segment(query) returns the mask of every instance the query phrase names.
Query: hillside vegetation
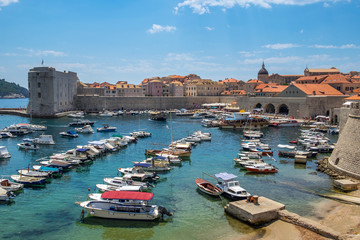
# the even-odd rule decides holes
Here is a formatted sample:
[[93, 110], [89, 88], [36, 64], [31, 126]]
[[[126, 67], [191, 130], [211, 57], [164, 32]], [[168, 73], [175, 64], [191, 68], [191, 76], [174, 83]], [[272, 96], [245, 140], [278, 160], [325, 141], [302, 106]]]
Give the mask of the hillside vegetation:
[[20, 94], [27, 98], [29, 97], [29, 93], [27, 89], [18, 85], [18, 84], [5, 81], [5, 79], [0, 79], [0, 97], [8, 96], [14, 94]]

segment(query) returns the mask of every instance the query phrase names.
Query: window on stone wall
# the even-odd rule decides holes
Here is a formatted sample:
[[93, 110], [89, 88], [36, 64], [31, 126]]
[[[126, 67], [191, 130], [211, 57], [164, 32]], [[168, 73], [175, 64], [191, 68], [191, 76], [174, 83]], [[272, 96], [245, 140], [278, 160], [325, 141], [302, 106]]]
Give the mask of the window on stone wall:
[[41, 83], [39, 81], [38, 83], [38, 88], [42, 87], [41, 86]]
[[38, 93], [38, 98], [41, 98], [41, 93]]

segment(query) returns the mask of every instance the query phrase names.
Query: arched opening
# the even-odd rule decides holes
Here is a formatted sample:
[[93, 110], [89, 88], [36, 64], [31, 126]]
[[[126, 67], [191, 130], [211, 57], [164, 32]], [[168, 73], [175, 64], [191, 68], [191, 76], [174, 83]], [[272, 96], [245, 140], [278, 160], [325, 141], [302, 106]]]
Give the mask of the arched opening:
[[278, 109], [278, 113], [281, 114], [288, 115], [289, 113], [289, 109], [287, 105], [285, 104], [281, 104]]
[[265, 113], [275, 113], [275, 106], [274, 105], [270, 103], [271, 104], [267, 104], [265, 108]]
[[329, 110], [327, 111], [326, 112], [326, 116], [329, 116], [330, 112]]
[[258, 109], [262, 108], [262, 104], [261, 103], [257, 103], [255, 106], [255, 108], [259, 108]]

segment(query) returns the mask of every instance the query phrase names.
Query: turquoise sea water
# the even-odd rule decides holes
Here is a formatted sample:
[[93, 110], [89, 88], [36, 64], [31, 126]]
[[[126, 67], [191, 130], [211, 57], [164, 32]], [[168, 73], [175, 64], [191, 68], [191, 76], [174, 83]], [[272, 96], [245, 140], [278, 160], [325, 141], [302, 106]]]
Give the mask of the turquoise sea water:
[[26, 108], [28, 104], [29, 99], [27, 98], [23, 98], [21, 99], [0, 99], [0, 108]]
[[[177, 117], [173, 117], [173, 131], [174, 139], [186, 137], [195, 130], [212, 132], [212, 141], [201, 143], [193, 149], [190, 161], [185, 161], [181, 167], [174, 167], [168, 174], [161, 174], [161, 180], [152, 191], [154, 195], [153, 203], [164, 206], [174, 212], [174, 216], [163, 222], [142, 222], [100, 219], [87, 217], [83, 223], [79, 222], [81, 209], [75, 202], [87, 200], [88, 188], [93, 192], [96, 184], [102, 182], [104, 177], [116, 176], [118, 167], [131, 167], [133, 161], [143, 160], [145, 149], [158, 149], [170, 144], [169, 118], [167, 122], [149, 121], [146, 114], [136, 116], [123, 116], [103, 118], [88, 115], [87, 119], [96, 120], [95, 127], [99, 127], [103, 122], [118, 128], [117, 133], [126, 134], [139, 129], [145, 129], [153, 134], [151, 138], [139, 139], [138, 144], [133, 144], [118, 152], [99, 158], [91, 165], [74, 169], [66, 173], [60, 178], [54, 179], [43, 188], [33, 189], [27, 188], [17, 196], [13, 204], [0, 205], [0, 239], [221, 239], [225, 237], [234, 237], [252, 232], [253, 228], [225, 214], [223, 208], [223, 202], [201, 194], [196, 190], [195, 177], [202, 177], [211, 181], [212, 179], [202, 175], [202, 171], [213, 174], [225, 171], [239, 176], [240, 184], [251, 193], [267, 197], [285, 204], [287, 209], [303, 215], [309, 215], [312, 210], [312, 202], [320, 201], [318, 196], [303, 192], [303, 188], [318, 191], [325, 191], [331, 188], [331, 180], [324, 174], [313, 175], [316, 166], [313, 160], [305, 166], [294, 166], [293, 160], [284, 158], [278, 159], [276, 146], [280, 143], [286, 143], [290, 140], [295, 140], [299, 133], [297, 128], [264, 129], [265, 134], [264, 141], [274, 147], [274, 158], [278, 161], [268, 160], [279, 168], [279, 173], [272, 175], [250, 175], [234, 166], [233, 158], [236, 157], [242, 138], [242, 131], [225, 131], [214, 128], [208, 129], [201, 126], [199, 120]], [[22, 137], [7, 139], [0, 139], [0, 145], [6, 146], [12, 155], [11, 160], [0, 161], [0, 175], [16, 174], [16, 169], [23, 168], [30, 164], [36, 163], [37, 159], [67, 150], [86, 143], [91, 140], [98, 140], [110, 137], [113, 133], [97, 133], [79, 136], [76, 140], [59, 137], [59, 132], [70, 129], [67, 125], [72, 119], [66, 117], [59, 119], [33, 119], [33, 123], [48, 125], [47, 134], [53, 134], [56, 146], [41, 146], [37, 152], [21, 151], [17, 149], [16, 144], [22, 141]], [[10, 115], [0, 115], [0, 128], [14, 123], [29, 122], [29, 119]], [[36, 137], [42, 132], [36, 132], [25, 137]]]

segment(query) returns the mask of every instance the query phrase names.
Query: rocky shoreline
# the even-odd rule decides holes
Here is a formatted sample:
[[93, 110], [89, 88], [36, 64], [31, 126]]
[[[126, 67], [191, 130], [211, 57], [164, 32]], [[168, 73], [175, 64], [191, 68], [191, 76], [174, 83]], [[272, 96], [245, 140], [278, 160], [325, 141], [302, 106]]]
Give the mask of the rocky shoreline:
[[316, 169], [317, 171], [322, 172], [328, 175], [333, 179], [345, 179], [346, 177], [335, 171], [331, 169], [330, 169], [328, 161], [328, 157], [324, 157], [324, 158], [317, 161], [316, 164], [318, 165]]
[[14, 99], [27, 98], [22, 94], [8, 94], [10, 95], [0, 96], [0, 99]]

